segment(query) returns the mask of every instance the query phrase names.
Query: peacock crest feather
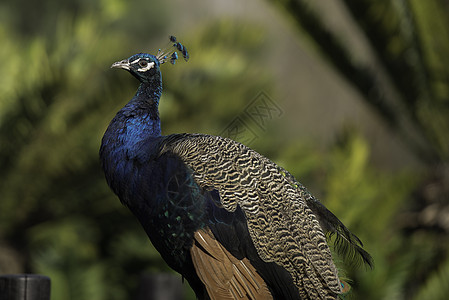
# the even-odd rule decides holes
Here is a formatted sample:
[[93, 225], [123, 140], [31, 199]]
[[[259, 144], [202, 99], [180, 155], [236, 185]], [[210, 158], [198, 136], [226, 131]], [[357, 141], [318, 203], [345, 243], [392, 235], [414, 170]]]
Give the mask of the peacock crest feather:
[[181, 52], [182, 55], [185, 61], [189, 61], [189, 55], [185, 46], [179, 42], [177, 41], [176, 37], [172, 36], [169, 37], [170, 43], [167, 47], [163, 49], [159, 49], [157, 55], [156, 53], [156, 57], [159, 61], [161, 65], [162, 64], [169, 60], [171, 64], [175, 64], [178, 58], [178, 54], [177, 51]]

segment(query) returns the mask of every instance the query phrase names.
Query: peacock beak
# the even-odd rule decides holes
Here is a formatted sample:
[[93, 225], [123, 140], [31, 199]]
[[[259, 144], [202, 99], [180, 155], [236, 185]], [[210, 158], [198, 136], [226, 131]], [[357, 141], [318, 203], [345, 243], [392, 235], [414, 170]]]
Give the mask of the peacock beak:
[[126, 59], [121, 61], [116, 62], [111, 65], [111, 68], [121, 68], [126, 70], [130, 70], [130, 65], [128, 60]]

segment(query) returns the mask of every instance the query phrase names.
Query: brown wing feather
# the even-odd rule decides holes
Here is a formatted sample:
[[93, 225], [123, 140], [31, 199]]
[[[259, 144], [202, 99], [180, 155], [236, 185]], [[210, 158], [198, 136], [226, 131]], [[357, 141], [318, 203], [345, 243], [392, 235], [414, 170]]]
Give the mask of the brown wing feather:
[[240, 260], [236, 258], [223, 247], [214, 237], [209, 229], [202, 229], [194, 233], [194, 243], [191, 249], [191, 256], [196, 270], [199, 277], [205, 286], [211, 299], [214, 300], [237, 299], [241, 300], [246, 299], [250, 300], [263, 299], [273, 299], [268, 289], [266, 284], [250, 263], [246, 258]]

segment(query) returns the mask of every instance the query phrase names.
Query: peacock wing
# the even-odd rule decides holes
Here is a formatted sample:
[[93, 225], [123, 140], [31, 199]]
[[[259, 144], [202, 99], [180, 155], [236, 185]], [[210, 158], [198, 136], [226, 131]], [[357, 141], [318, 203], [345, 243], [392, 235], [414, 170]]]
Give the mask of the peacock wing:
[[220, 196], [221, 204], [228, 211], [235, 211], [239, 205], [246, 216], [250, 236], [259, 256], [264, 262], [274, 262], [287, 270], [291, 275], [300, 293], [303, 298], [332, 299], [341, 292], [341, 286], [324, 233], [317, 218], [295, 186], [288, 180], [282, 169], [268, 159], [245, 146], [229, 139], [213, 136], [198, 134], [176, 134], [168, 137], [161, 147], [160, 153], [171, 152], [179, 156], [184, 163], [191, 168], [196, 182], [203, 188], [207, 190], [217, 190]]

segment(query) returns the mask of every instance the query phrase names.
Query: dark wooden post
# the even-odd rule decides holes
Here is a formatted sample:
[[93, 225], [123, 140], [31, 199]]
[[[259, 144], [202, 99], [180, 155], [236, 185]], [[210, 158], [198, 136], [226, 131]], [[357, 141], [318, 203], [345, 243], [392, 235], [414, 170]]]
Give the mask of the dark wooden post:
[[183, 300], [183, 287], [182, 282], [180, 277], [172, 274], [164, 273], [158, 274], [146, 274], [142, 275], [140, 283], [139, 291], [138, 300]]
[[46, 276], [41, 275], [29, 274], [15, 274], [11, 275], [0, 275], [0, 300], [50, 300], [50, 278]]

